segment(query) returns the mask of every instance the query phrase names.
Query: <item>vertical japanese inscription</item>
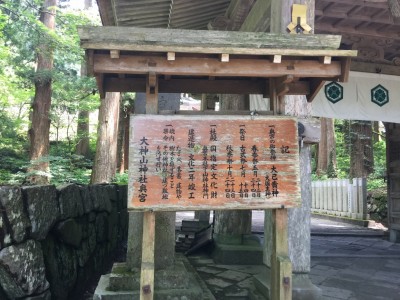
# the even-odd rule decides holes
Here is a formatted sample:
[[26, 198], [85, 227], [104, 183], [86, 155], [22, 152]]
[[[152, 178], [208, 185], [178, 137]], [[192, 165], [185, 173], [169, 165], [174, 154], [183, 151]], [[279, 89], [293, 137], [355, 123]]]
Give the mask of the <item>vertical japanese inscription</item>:
[[[297, 193], [295, 180], [298, 176], [291, 166], [296, 163], [297, 150], [297, 131], [293, 135], [292, 121], [264, 121], [241, 119], [236, 122], [213, 120], [206, 122], [199, 117], [196, 121], [176, 119], [172, 117], [164, 120], [146, 131], [146, 124], [135, 132], [136, 140], [134, 151], [135, 163], [133, 170], [135, 170], [135, 196], [138, 206], [151, 207], [155, 202], [160, 208], [165, 205], [173, 207], [205, 207], [209, 206], [222, 207], [231, 202], [233, 207], [237, 205], [247, 205], [257, 207], [268, 207], [269, 203], [284, 201]], [[267, 204], [262, 206], [263, 198]]]
[[147, 164], [148, 162], [147, 156], [148, 152], [148, 148], [149, 144], [146, 137], [144, 137], [140, 140], [140, 144], [139, 154], [141, 158], [139, 162], [139, 178], [138, 180], [140, 185], [139, 188], [139, 201], [141, 202], [145, 202], [147, 198], [147, 178], [146, 174], [148, 170]]
[[[188, 162], [188, 177], [189, 181], [188, 186], [188, 198], [191, 199], [195, 199], [194, 195], [196, 190], [195, 175], [195, 157], [193, 152], [190, 152]], [[195, 133], [194, 129], [189, 129], [188, 134], [188, 147], [189, 149], [193, 149], [195, 144]]]
[[210, 190], [211, 198], [215, 200], [218, 196], [217, 188], [218, 190], [217, 182], [218, 178], [217, 177], [217, 146], [213, 143], [217, 142], [217, 126], [215, 125], [210, 125], [210, 144], [211, 142], [210, 151], [210, 159], [209, 157], [210, 165], [210, 170], [211, 174], [210, 183]]
[[233, 146], [231, 145], [227, 145], [226, 148], [226, 157], [227, 157], [226, 161], [228, 165], [227, 168], [227, 176], [225, 180], [225, 194], [226, 198], [235, 198], [235, 180], [233, 174]]
[[180, 146], [177, 146], [176, 149], [176, 161], [177, 165], [176, 172], [176, 177], [177, 181], [176, 184], [176, 188], [175, 190], [177, 199], [181, 199], [182, 197], [182, 158], [181, 153], [182, 155], [182, 151]]
[[275, 161], [276, 159], [276, 153], [275, 136], [275, 125], [270, 125], [269, 128], [269, 138], [270, 146], [269, 144], [270, 154], [270, 160]]

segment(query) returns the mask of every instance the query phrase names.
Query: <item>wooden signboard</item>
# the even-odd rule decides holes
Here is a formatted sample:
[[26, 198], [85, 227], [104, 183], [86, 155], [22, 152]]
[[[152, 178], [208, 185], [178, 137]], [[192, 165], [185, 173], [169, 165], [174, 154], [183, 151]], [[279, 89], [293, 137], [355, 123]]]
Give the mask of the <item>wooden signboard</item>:
[[300, 206], [299, 163], [297, 123], [295, 118], [288, 117], [248, 116], [207, 116], [157, 115], [137, 115], [132, 117], [131, 125], [129, 171], [130, 189], [128, 207], [132, 210], [159, 210], [172, 211], [214, 209], [264, 209]]

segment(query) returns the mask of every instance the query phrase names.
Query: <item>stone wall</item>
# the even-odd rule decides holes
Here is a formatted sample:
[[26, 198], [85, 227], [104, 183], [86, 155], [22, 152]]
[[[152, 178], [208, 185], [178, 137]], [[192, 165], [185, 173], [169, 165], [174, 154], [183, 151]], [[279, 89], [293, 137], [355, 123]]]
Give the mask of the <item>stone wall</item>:
[[83, 186], [70, 184], [63, 186], [29, 186], [25, 187], [9, 186], [0, 186], [0, 299], [79, 299], [78, 295], [82, 294], [87, 286], [97, 275], [105, 271], [112, 261], [117, 250], [126, 242], [127, 234], [127, 191], [126, 186], [109, 185], [99, 185]]

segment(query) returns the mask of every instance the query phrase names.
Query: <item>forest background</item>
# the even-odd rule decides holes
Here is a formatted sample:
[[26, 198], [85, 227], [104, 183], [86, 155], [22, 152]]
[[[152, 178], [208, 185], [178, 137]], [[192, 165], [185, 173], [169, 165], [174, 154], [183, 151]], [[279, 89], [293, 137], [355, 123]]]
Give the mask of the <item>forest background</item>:
[[[85, 76], [84, 51], [80, 48], [77, 27], [87, 25], [101, 25], [97, 8], [91, 0], [80, 1], [64, 0], [0, 0], [0, 184], [47, 184], [116, 182], [127, 183], [127, 142], [127, 130], [135, 96], [131, 94], [106, 93], [106, 99], [100, 99], [94, 78]], [[352, 120], [335, 120], [321, 118], [322, 142], [313, 150], [313, 179], [367, 177], [370, 198], [375, 200], [375, 207], [386, 208], [386, 154], [385, 133], [380, 123]]]

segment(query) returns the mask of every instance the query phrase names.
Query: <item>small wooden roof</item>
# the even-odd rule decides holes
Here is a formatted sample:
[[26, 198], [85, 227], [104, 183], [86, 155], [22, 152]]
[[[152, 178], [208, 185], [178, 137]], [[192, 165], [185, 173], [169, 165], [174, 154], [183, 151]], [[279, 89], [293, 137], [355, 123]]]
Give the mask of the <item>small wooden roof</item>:
[[146, 86], [145, 79], [150, 74], [154, 74], [159, 79], [159, 92], [224, 93], [250, 93], [269, 94], [269, 87], [272, 80], [277, 88], [278, 94], [305, 94], [311, 100], [325, 80], [336, 80], [345, 81], [348, 75], [350, 58], [357, 55], [355, 50], [338, 50], [340, 43], [340, 36], [326, 35], [299, 35], [241, 32], [186, 30], [158, 29], [123, 27], [85, 27], [79, 29], [81, 45], [86, 50], [89, 73], [96, 76], [101, 93], [110, 92], [145, 91]]

